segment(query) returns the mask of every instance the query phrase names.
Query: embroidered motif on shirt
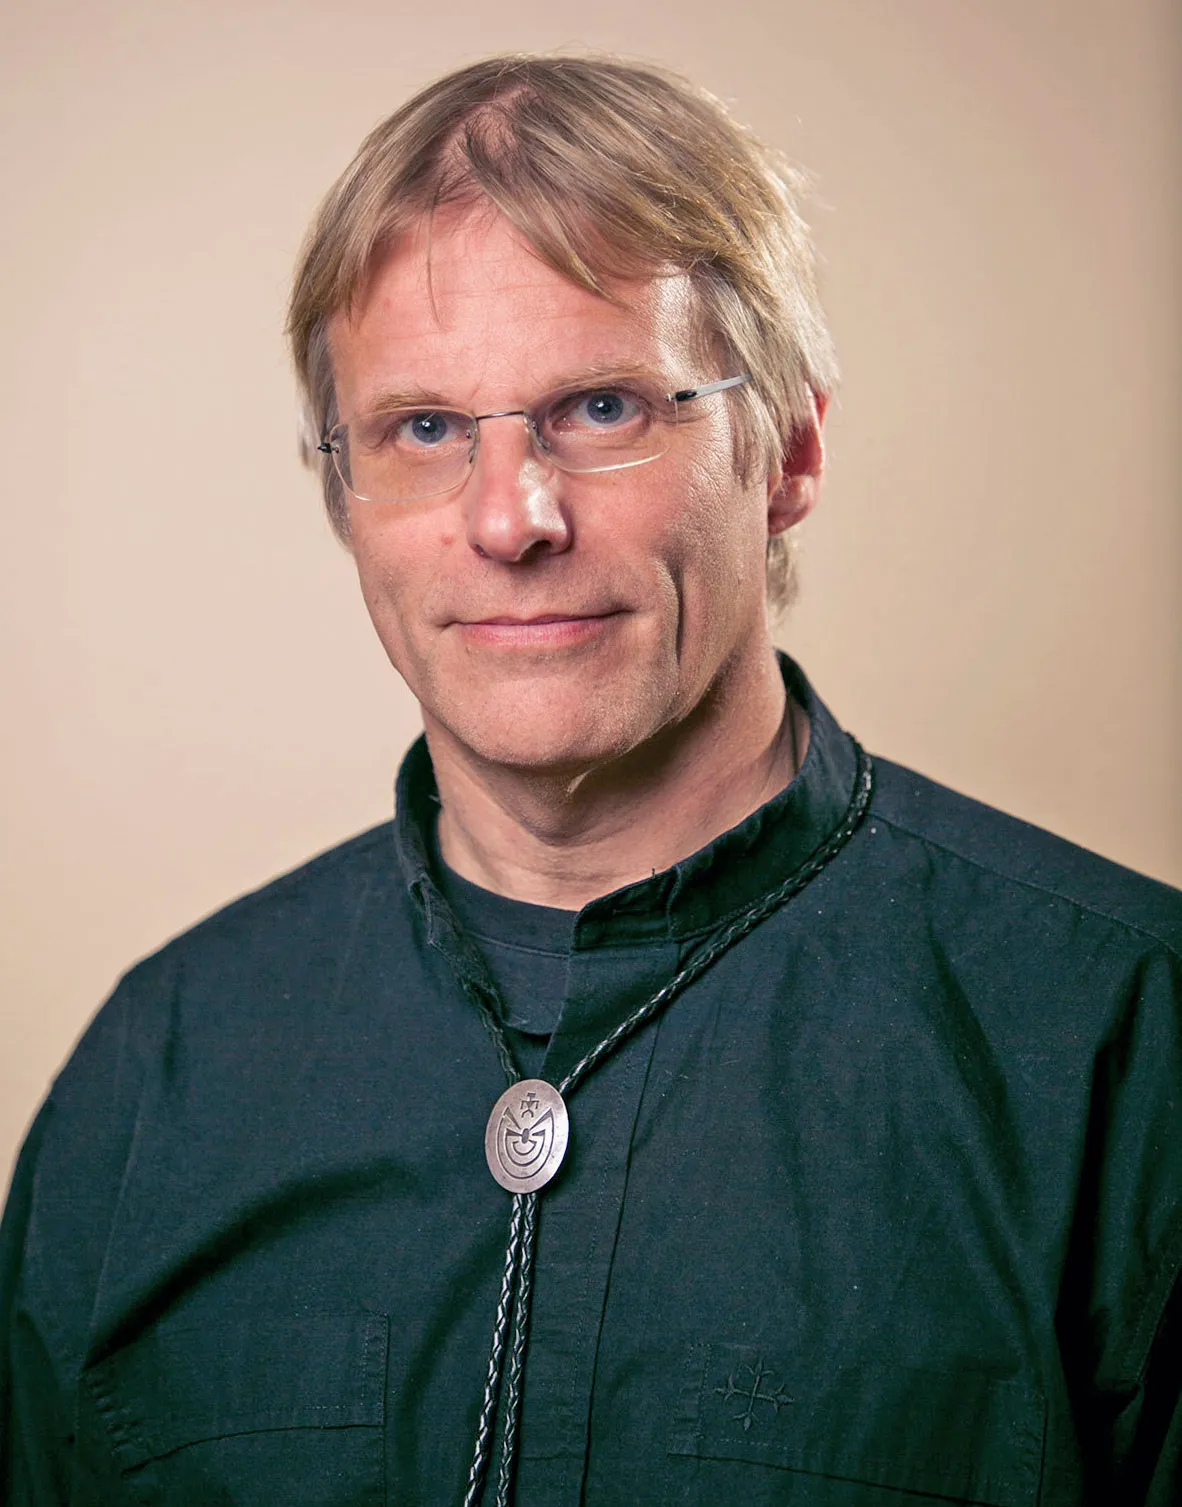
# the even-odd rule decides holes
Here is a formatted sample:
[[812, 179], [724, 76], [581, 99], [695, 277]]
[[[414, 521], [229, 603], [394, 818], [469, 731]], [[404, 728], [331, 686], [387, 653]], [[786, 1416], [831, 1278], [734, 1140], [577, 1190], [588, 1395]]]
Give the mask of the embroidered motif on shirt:
[[[765, 1367], [762, 1357], [757, 1357], [754, 1365], [744, 1364], [728, 1377], [725, 1386], [715, 1387], [714, 1392], [728, 1402], [745, 1400], [746, 1406], [743, 1411], [732, 1415], [733, 1421], [741, 1423], [744, 1432], [749, 1432], [756, 1420], [756, 1402], [771, 1404], [777, 1417], [781, 1407], [791, 1404], [793, 1400], [786, 1392], [782, 1384], [773, 1392], [760, 1390], [765, 1382], [770, 1386], [774, 1373], [772, 1368]], [[739, 1386], [739, 1378], [745, 1374], [750, 1377], [750, 1385], [746, 1387]]]

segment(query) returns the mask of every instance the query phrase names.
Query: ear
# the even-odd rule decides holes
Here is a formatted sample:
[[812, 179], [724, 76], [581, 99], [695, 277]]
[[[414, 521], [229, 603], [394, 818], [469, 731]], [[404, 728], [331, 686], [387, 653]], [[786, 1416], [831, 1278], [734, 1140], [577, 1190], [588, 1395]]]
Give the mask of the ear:
[[772, 473], [768, 480], [768, 529], [771, 536], [782, 534], [803, 520], [811, 511], [818, 499], [825, 458], [822, 429], [829, 399], [813, 393], [810, 397], [810, 411], [808, 416], [795, 430], [779, 470]]

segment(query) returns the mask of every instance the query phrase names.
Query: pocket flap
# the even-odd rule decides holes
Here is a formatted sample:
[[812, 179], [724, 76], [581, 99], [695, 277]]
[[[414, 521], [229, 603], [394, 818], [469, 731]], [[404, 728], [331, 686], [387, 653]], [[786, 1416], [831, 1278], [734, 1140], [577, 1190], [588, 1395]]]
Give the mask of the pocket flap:
[[1031, 1507], [1036, 1497], [1041, 1460], [1044, 1408], [1039, 1397], [1022, 1383], [967, 1368], [952, 1372], [881, 1366], [812, 1367], [803, 1361], [742, 1345], [704, 1344], [692, 1347], [669, 1453], [724, 1460], [740, 1460], [990, 1507]]
[[270, 1430], [344, 1427], [383, 1424], [388, 1319], [375, 1313], [255, 1317], [241, 1324], [199, 1327], [165, 1321], [91, 1369], [88, 1375], [97, 1403], [109, 1420], [121, 1464], [126, 1470], [199, 1441]]

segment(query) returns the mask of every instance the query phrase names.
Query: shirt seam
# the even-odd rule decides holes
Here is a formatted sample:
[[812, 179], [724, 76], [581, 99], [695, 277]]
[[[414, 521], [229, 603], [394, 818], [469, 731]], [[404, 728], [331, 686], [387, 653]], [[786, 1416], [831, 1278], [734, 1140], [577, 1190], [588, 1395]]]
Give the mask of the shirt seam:
[[366, 862], [366, 870], [358, 876], [366, 891], [372, 888], [376, 877], [370, 865], [375, 851], [382, 842], [390, 840], [390, 822], [386, 821], [317, 855], [287, 872], [247, 891], [211, 912], [165, 943], [145, 961], [167, 953], [172, 949], [188, 943], [195, 933], [215, 928], [259, 907], [264, 907], [332, 874], [337, 869]]
[[1118, 1376], [1137, 1389], [1143, 1385], [1158, 1334], [1168, 1305], [1176, 1287], [1182, 1279], [1182, 1219], [1178, 1219], [1169, 1241], [1165, 1241], [1165, 1252], [1157, 1279], [1147, 1282], [1143, 1291], [1140, 1316], [1124, 1348], [1121, 1358], [1124, 1364], [1118, 1368]]
[[48, 1130], [48, 1122], [58, 1111], [52, 1087], [36, 1119], [43, 1121], [31, 1170], [29, 1200], [22, 1236], [21, 1258], [11, 1294], [14, 1313], [22, 1309], [36, 1323], [40, 1317], [39, 1327], [45, 1343], [48, 1358], [58, 1380], [60, 1401], [71, 1428], [76, 1431], [78, 1426], [76, 1399], [67, 1391], [82, 1370], [82, 1357], [76, 1353], [71, 1360], [71, 1349], [65, 1327], [59, 1323], [53, 1294], [28, 1239], [30, 1227], [38, 1211], [42, 1151]]
[[368, 908], [376, 876], [371, 872], [365, 878], [355, 899], [353, 916], [337, 969], [336, 986], [333, 997], [333, 1006], [339, 1006], [364, 917]]
[[554, 950], [502, 939], [465, 926], [466, 934], [474, 940], [483, 942], [499, 950], [525, 954], [532, 956], [567, 961], [571, 955], [573, 949], [569, 946], [559, 950]]
[[916, 830], [897, 818], [872, 809], [866, 821], [878, 821], [964, 864], [1003, 881], [1060, 901], [1078, 911], [1106, 922], [1126, 932], [1157, 944], [1173, 957], [1182, 962], [1182, 953], [1165, 937], [1147, 927], [1124, 919], [1096, 905], [1073, 896], [1053, 886], [1017, 875], [973, 857], [923, 832]]

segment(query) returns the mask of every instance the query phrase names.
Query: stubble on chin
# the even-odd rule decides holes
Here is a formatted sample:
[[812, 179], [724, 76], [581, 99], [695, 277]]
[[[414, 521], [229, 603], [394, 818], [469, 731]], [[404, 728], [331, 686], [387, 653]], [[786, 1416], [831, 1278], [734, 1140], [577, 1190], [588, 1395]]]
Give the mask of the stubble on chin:
[[465, 685], [456, 676], [439, 677], [437, 694], [430, 683], [420, 701], [432, 752], [486, 770], [571, 781], [628, 756], [668, 720], [656, 675], [643, 676], [634, 667], [630, 675], [597, 678], [572, 675], [494, 677], [477, 674]]

